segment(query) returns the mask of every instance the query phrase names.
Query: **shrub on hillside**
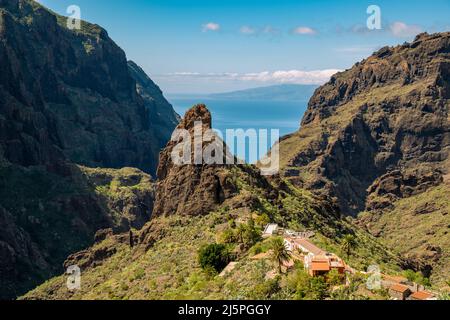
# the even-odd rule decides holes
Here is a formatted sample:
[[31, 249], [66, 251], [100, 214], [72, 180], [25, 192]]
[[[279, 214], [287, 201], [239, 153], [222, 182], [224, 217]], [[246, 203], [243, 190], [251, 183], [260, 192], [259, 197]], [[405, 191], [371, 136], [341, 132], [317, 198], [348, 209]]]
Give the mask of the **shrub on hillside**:
[[230, 260], [230, 256], [228, 248], [222, 244], [211, 244], [201, 248], [198, 253], [198, 260], [200, 265], [202, 269], [210, 273], [214, 271], [218, 273], [222, 271], [226, 267]]

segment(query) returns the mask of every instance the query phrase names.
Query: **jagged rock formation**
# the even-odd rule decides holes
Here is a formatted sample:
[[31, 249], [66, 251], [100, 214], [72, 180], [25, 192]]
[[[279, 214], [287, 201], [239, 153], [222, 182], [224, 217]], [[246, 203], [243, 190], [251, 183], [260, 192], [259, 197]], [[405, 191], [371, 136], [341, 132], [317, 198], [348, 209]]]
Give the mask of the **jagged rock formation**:
[[179, 119], [159, 89], [135, 63], [127, 61], [125, 54], [109, 37], [106, 31], [98, 26], [82, 21], [80, 30], [69, 30], [66, 26], [66, 19], [49, 11], [36, 2], [28, 0], [0, 0], [0, 221], [0, 298], [12, 298], [23, 293], [61, 270], [62, 264], [67, 255], [90, 245], [97, 230], [111, 227], [120, 232], [130, 227], [140, 227], [149, 219], [153, 205], [153, 184], [149, 175], [136, 169], [122, 171], [92, 170], [74, 165], [115, 168], [134, 167], [151, 174], [155, 173], [160, 149], [166, 144]]
[[[225, 165], [205, 165], [202, 158], [200, 164], [194, 164], [194, 125], [197, 121], [201, 123], [202, 133], [205, 138], [207, 130], [211, 130], [211, 115], [205, 105], [197, 105], [189, 110], [177, 128], [180, 130], [186, 130], [190, 133], [191, 139], [191, 164], [180, 165], [173, 162], [171, 155], [179, 141], [170, 141], [160, 155], [160, 159], [157, 174], [158, 179], [154, 212], [155, 216], [176, 214], [183, 215], [200, 215], [208, 213], [227, 199], [233, 196], [236, 192], [235, 186], [229, 181], [228, 169], [225, 169]], [[214, 140], [209, 143], [203, 142], [201, 148], [202, 155], [204, 150], [212, 143], [219, 142]]]
[[[420, 33], [413, 42], [393, 48], [385, 47], [348, 70], [334, 75], [328, 83], [317, 89], [310, 102], [299, 131], [283, 139], [280, 146], [283, 170], [282, 174], [296, 184], [333, 198], [344, 214], [356, 216], [359, 212], [366, 210], [373, 213], [363, 221], [371, 221], [374, 233], [381, 237], [390, 238], [404, 231], [389, 227], [389, 220], [375, 227], [377, 218], [397, 208], [396, 202], [423, 194], [442, 185], [445, 176], [449, 174], [450, 126], [450, 32], [431, 35]], [[436, 225], [439, 242], [450, 242], [447, 234], [448, 218], [436, 218], [441, 222]], [[408, 233], [432, 246], [431, 237], [422, 237], [428, 232], [416, 224], [421, 222], [415, 219], [417, 231], [409, 226]], [[420, 246], [416, 241], [403, 240], [416, 245], [406, 247], [401, 253], [407, 253]], [[449, 248], [445, 248], [443, 256], [449, 255]], [[431, 269], [427, 262], [425, 269]]]

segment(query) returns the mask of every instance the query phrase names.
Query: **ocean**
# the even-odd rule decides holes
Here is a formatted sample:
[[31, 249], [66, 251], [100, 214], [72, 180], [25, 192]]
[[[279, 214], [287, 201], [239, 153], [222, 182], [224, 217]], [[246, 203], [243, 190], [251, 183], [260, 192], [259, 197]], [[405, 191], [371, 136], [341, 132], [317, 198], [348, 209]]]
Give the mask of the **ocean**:
[[[280, 137], [298, 130], [300, 126], [300, 122], [307, 107], [307, 101], [266, 101], [244, 100], [225, 100], [191, 96], [187, 97], [172, 96], [168, 96], [168, 100], [173, 106], [176, 112], [182, 116], [194, 105], [200, 103], [204, 103], [208, 108], [212, 114], [213, 124], [213, 128], [222, 132], [224, 136], [227, 129], [244, 129], [242, 130], [254, 129], [258, 131], [261, 129], [267, 129], [269, 136], [265, 149], [272, 146], [270, 139], [270, 133], [272, 129], [278, 129]], [[237, 148], [231, 152], [249, 162], [254, 162], [251, 160], [259, 160], [260, 156], [259, 146], [257, 159], [250, 159], [248, 147], [245, 155], [239, 154]]]
[[170, 95], [168, 99], [173, 106], [176, 112], [182, 116], [184, 115], [186, 111], [194, 105], [200, 103], [204, 103], [208, 108], [212, 114], [213, 124], [213, 128], [225, 132], [226, 129], [269, 129], [279, 129], [281, 136], [297, 131], [299, 128], [301, 119], [306, 109], [307, 105], [307, 101], [265, 101], [243, 100], [224, 100], [196, 97], [181, 98], [177, 97], [170, 98]]

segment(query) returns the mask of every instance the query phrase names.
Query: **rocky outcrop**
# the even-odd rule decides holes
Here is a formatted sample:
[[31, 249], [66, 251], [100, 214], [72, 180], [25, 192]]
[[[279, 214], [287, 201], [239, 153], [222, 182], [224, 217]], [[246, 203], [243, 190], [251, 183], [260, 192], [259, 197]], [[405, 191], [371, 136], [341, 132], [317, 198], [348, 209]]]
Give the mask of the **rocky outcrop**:
[[343, 212], [352, 216], [365, 209], [371, 210], [385, 206], [376, 195], [385, 194], [400, 198], [425, 191], [428, 187], [438, 185], [449, 169], [444, 163], [449, 156], [450, 140], [449, 108], [450, 104], [450, 32], [432, 35], [421, 34], [412, 42], [393, 48], [385, 47], [348, 70], [337, 74], [325, 85], [317, 89], [310, 101], [300, 131], [284, 139], [280, 148], [285, 157], [283, 174], [294, 182], [318, 193], [333, 196]]
[[[153, 213], [155, 216], [179, 214], [180, 215], [201, 215], [206, 214], [235, 194], [236, 188], [234, 184], [230, 182], [229, 170], [232, 166], [217, 164], [204, 164], [202, 157], [199, 164], [195, 164], [194, 153], [194, 126], [196, 122], [200, 122], [204, 138], [207, 132], [211, 129], [211, 115], [205, 105], [196, 105], [187, 112], [184, 118], [176, 129], [189, 131], [191, 141], [191, 145], [189, 157], [191, 160], [191, 164], [177, 164], [173, 162], [172, 155], [174, 149], [181, 141], [170, 141], [161, 153], [157, 174], [158, 180], [156, 190], [156, 199]], [[202, 156], [204, 150], [213, 143], [224, 143], [216, 137], [208, 142], [203, 142], [199, 150]]]

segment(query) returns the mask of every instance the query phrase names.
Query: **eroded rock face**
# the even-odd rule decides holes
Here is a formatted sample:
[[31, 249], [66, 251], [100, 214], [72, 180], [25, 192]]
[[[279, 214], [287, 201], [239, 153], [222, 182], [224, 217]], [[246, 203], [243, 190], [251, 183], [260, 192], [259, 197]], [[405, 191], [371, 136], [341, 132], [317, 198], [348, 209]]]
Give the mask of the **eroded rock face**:
[[[68, 30], [65, 17], [57, 16], [32, 0], [0, 0], [0, 204], [1, 212], [0, 241], [0, 298], [14, 298], [61, 271], [63, 261], [68, 255], [91, 245], [97, 230], [107, 228], [123, 231], [131, 227], [140, 228], [149, 220], [153, 206], [153, 184], [148, 173], [155, 174], [160, 150], [167, 142], [179, 119], [156, 85], [135, 63], [127, 60], [124, 52], [109, 37], [102, 27], [82, 21], [80, 30]], [[99, 172], [84, 174], [74, 163], [92, 167], [122, 168], [133, 167], [143, 170], [121, 176], [115, 172]], [[122, 179], [137, 177], [139, 181], [126, 181]], [[105, 178], [101, 184], [98, 180], [101, 175]]]
[[[236, 191], [235, 185], [229, 181], [228, 166], [224, 165], [190, 164], [179, 165], [174, 163], [171, 155], [178, 141], [170, 141], [166, 147], [161, 153], [160, 158], [160, 162], [157, 172], [158, 181], [156, 189], [156, 197], [153, 215], [157, 216], [178, 214], [179, 215], [198, 215], [207, 214], [227, 199], [233, 196]], [[194, 163], [194, 125], [197, 121], [202, 123], [202, 131], [204, 133], [211, 128], [211, 115], [205, 105], [197, 105], [188, 111], [183, 119], [177, 128], [187, 130], [191, 135], [192, 142], [191, 155], [192, 163]], [[203, 143], [202, 150], [208, 147], [209, 143]]]
[[[376, 201], [386, 201], [376, 196], [382, 193], [398, 199], [419, 193], [442, 182], [442, 177], [449, 169], [445, 161], [449, 158], [450, 138], [449, 112], [450, 106], [450, 32], [432, 35], [421, 34], [412, 43], [392, 48], [383, 48], [349, 70], [337, 74], [326, 84], [318, 89], [310, 101], [299, 132], [281, 142], [282, 153], [288, 154], [283, 174], [295, 183], [317, 192], [335, 197], [337, 203], [345, 214], [354, 215], [361, 211], [381, 208], [385, 205]], [[292, 149], [296, 144], [300, 146], [293, 155], [282, 147]]]
[[96, 25], [82, 22], [82, 30], [72, 31], [65, 27], [65, 18], [54, 15], [33, 1], [25, 0], [9, 0], [0, 2], [1, 29], [0, 38], [0, 115], [0, 144], [5, 158], [13, 163], [27, 166], [32, 165], [51, 164], [65, 156], [73, 162], [93, 167], [135, 167], [150, 173], [156, 172], [159, 151], [169, 139], [178, 121], [178, 117], [159, 89], [135, 63], [127, 62], [125, 54], [109, 37], [105, 30]]
[[[442, 200], [450, 169], [450, 32], [431, 35], [421, 34], [412, 42], [393, 48], [385, 47], [348, 70], [334, 75], [328, 83], [316, 90], [310, 101], [300, 131], [284, 138], [280, 145], [281, 155], [288, 155], [284, 162], [283, 175], [296, 184], [322, 195], [330, 197], [343, 214], [356, 216], [364, 211], [355, 222], [406, 256], [404, 267], [423, 272], [434, 281], [441, 282], [448, 277], [448, 230], [445, 215], [449, 200]], [[420, 200], [420, 206], [415, 205]]]

